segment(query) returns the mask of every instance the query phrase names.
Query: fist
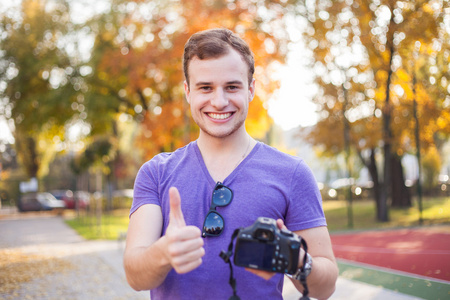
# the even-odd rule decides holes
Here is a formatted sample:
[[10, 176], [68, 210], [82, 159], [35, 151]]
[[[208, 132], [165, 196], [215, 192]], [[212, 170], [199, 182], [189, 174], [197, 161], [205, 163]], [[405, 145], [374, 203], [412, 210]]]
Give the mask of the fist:
[[181, 208], [181, 199], [178, 191], [175, 187], [171, 187], [169, 191], [170, 203], [169, 224], [166, 231], [167, 247], [167, 257], [170, 263], [177, 273], [186, 273], [191, 271], [201, 265], [203, 257], [205, 253], [203, 246], [204, 243], [202, 238], [200, 229], [194, 226], [186, 226], [185, 220]]

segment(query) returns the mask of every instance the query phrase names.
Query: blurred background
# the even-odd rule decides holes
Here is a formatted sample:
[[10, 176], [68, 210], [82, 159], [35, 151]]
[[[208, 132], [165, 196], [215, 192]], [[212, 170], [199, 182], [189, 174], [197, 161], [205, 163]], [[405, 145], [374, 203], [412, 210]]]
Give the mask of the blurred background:
[[0, 0], [0, 194], [3, 207], [17, 208], [21, 211], [62, 209], [73, 211], [78, 218], [96, 216], [99, 225], [102, 214], [126, 216], [131, 202], [134, 179], [140, 166], [159, 152], [171, 151], [197, 138], [198, 129], [192, 120], [183, 90], [182, 55], [184, 44], [191, 34], [208, 28], [225, 27], [234, 31], [247, 41], [255, 54], [257, 94], [251, 103], [246, 127], [252, 136], [285, 152], [304, 158], [313, 171], [319, 183], [330, 228], [364, 227], [366, 222], [403, 224], [446, 223], [450, 222], [450, 72], [450, 10], [448, 1], [340, 0], [273, 0], [158, 0], [136, 1], [110, 0]]

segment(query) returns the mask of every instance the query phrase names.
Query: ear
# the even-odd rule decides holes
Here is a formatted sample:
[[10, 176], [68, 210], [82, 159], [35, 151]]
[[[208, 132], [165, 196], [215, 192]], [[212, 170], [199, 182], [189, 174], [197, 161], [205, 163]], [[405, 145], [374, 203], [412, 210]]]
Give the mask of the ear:
[[250, 103], [252, 101], [255, 95], [255, 88], [256, 84], [255, 82], [256, 82], [254, 78], [253, 77], [251, 84], [249, 86], [249, 99], [248, 99]]
[[184, 89], [186, 97], [187, 102], [190, 103], [189, 97], [190, 93], [189, 86], [186, 80], [184, 82]]

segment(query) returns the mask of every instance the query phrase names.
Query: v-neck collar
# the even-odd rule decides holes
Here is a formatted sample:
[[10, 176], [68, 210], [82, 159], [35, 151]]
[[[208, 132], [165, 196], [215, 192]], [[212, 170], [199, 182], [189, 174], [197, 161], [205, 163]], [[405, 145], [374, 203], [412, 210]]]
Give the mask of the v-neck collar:
[[[237, 166], [222, 182], [225, 184], [226, 183], [230, 183], [238, 173], [238, 172], [251, 158], [260, 146], [260, 142], [258, 141], [257, 140], [256, 144], [250, 152]], [[216, 183], [216, 182], [212, 177], [207, 168], [200, 150], [197, 143], [197, 140], [193, 141], [195, 153], [196, 154], [200, 167], [201, 167], [206, 179], [213, 185], [217, 184]]]

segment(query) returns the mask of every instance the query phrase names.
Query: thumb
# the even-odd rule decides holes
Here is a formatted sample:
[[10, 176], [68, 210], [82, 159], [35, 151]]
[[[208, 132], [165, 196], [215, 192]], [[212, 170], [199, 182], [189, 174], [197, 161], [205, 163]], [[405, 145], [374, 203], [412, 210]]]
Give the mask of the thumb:
[[177, 227], [182, 227], [186, 226], [183, 214], [181, 208], [181, 200], [180, 195], [176, 187], [172, 187], [169, 189], [170, 207], [169, 222]]
[[282, 219], [277, 219], [276, 224], [277, 222], [277, 225], [280, 230], [283, 229], [287, 229], [287, 228], [284, 223]]

